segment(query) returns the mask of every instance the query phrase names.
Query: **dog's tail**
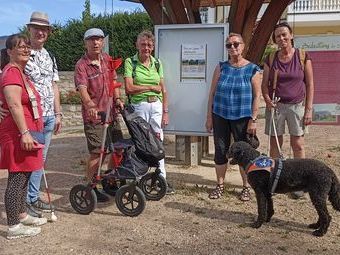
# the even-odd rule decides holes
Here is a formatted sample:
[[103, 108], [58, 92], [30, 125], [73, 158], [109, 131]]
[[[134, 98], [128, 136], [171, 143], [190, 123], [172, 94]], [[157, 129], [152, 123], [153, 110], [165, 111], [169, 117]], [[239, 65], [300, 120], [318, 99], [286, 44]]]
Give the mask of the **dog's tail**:
[[332, 205], [335, 210], [340, 211], [340, 186], [339, 181], [335, 175], [334, 176], [332, 182], [331, 189], [329, 193], [329, 201], [330, 201]]

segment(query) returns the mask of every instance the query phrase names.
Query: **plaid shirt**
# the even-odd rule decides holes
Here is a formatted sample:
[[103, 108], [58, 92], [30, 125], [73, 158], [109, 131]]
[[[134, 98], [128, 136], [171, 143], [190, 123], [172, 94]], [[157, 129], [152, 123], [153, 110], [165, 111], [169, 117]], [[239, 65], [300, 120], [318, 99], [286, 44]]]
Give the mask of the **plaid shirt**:
[[234, 67], [229, 64], [229, 62], [220, 62], [221, 73], [217, 84], [216, 91], [214, 96], [213, 109], [213, 113], [225, 119], [234, 120], [252, 116], [252, 103], [253, 99], [252, 86], [251, 79], [260, 69], [256, 64], [250, 63], [242, 67]]

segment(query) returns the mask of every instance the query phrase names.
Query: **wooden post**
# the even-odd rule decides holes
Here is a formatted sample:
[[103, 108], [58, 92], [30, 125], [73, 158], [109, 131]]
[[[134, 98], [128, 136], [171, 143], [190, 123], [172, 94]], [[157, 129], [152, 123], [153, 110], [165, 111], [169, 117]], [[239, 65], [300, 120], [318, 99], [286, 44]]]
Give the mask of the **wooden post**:
[[177, 135], [175, 137], [175, 156], [176, 160], [181, 161], [185, 161], [185, 154], [186, 150], [185, 145], [185, 136]]

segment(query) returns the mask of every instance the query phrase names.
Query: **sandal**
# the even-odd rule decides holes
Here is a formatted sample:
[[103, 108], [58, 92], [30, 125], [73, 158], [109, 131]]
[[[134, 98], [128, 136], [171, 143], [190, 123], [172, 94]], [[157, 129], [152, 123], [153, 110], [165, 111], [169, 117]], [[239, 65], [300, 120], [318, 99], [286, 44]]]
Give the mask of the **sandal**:
[[249, 201], [250, 199], [250, 187], [246, 187], [244, 186], [239, 197], [240, 200], [243, 201]]
[[217, 184], [214, 190], [212, 190], [212, 191], [209, 195], [208, 197], [211, 199], [218, 199], [223, 195], [224, 191], [224, 184]]

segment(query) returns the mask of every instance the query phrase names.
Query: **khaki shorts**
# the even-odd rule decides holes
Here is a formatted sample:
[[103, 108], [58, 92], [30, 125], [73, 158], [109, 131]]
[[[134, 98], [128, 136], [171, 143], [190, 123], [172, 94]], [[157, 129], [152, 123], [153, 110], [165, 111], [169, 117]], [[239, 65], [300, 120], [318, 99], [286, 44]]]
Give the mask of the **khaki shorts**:
[[[278, 137], [285, 134], [285, 126], [287, 122], [289, 134], [293, 136], [302, 136], [307, 133], [307, 128], [304, 124], [303, 118], [305, 106], [304, 108], [303, 102], [295, 104], [288, 104], [278, 103], [277, 109], [274, 113], [274, 118]], [[266, 120], [265, 130], [265, 134], [269, 135], [269, 130], [271, 118], [271, 110], [266, 108], [265, 116]], [[272, 123], [271, 125], [271, 136], [275, 135]]]
[[[94, 153], [99, 154], [100, 152], [101, 144], [103, 137], [103, 129], [104, 129], [103, 125], [99, 124], [91, 124], [87, 123], [89, 124], [84, 124], [84, 131], [86, 138], [87, 142], [87, 146], [90, 153]], [[110, 124], [107, 130], [107, 133], [105, 145], [105, 149], [106, 153], [109, 153], [108, 149], [111, 142], [113, 143], [123, 138], [123, 135], [118, 121], [113, 122], [115, 123]]]

